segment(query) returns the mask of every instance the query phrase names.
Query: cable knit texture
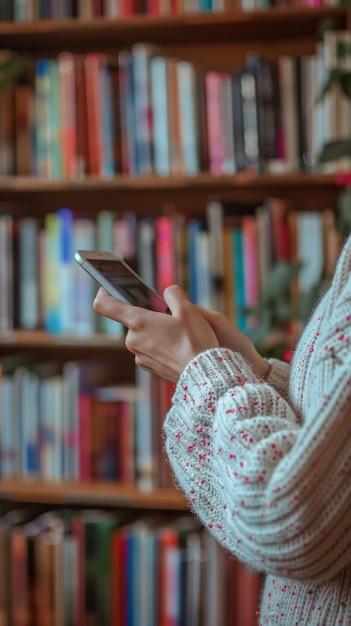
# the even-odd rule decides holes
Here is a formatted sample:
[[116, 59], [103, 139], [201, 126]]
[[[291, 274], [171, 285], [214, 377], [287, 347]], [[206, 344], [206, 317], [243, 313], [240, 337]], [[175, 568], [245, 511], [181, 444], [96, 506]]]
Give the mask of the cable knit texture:
[[331, 286], [317, 307], [298, 343], [291, 366], [276, 360], [270, 360], [272, 367], [267, 381], [258, 379], [241, 355], [225, 348], [211, 349], [200, 354], [186, 367], [176, 387], [172, 405], [164, 424], [165, 446], [177, 482], [186, 495], [194, 512], [219, 542], [249, 566], [266, 574], [258, 625], [263, 626], [351, 626], [351, 271], [351, 238], [349, 238], [340, 257]]

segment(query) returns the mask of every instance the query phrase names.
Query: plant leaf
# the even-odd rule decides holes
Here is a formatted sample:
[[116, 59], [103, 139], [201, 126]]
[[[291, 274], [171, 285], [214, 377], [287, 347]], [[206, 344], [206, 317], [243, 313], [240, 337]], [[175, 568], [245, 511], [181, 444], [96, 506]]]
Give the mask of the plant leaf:
[[317, 102], [321, 101], [329, 91], [334, 84], [340, 85], [340, 76], [343, 72], [341, 70], [337, 68], [333, 68], [329, 73], [326, 81], [324, 85], [321, 90], [319, 97], [317, 98]]
[[349, 71], [341, 71], [340, 73], [339, 82], [342, 92], [350, 101], [351, 99], [351, 72]]
[[341, 157], [347, 156], [351, 157], [351, 139], [347, 139], [343, 140], [337, 140], [326, 143], [323, 147], [318, 159], [320, 164], [326, 163], [337, 159]]

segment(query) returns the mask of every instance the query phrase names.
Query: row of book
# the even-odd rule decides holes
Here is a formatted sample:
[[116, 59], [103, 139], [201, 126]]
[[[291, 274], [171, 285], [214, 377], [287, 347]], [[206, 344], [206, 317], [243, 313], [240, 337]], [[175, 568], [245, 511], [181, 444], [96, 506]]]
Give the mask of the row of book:
[[171, 472], [165, 461], [161, 432], [164, 416], [169, 408], [174, 386], [148, 373], [138, 369], [136, 373], [136, 383], [122, 385], [113, 380], [114, 368], [108, 359], [85, 360], [60, 362], [41, 360], [21, 354], [6, 356], [0, 362], [0, 476], [5, 479], [95, 482], [115, 481], [136, 486], [143, 490], [172, 486]]
[[[323, 40], [317, 44], [316, 53], [297, 57], [281, 56], [275, 60], [261, 58], [254, 54], [249, 55], [245, 67], [233, 67], [231, 72], [203, 71], [189, 61], [164, 56], [152, 45], [140, 43], [112, 58], [102, 54], [74, 55], [65, 51], [53, 59], [40, 59], [32, 69], [25, 67], [16, 82], [0, 93], [0, 174], [36, 175], [45, 179], [81, 179], [86, 176], [109, 177], [119, 173], [130, 175], [194, 175], [205, 170], [215, 175], [230, 175], [244, 170], [280, 172], [319, 169], [318, 158], [324, 144], [329, 141], [348, 137], [350, 130], [350, 102], [335, 85], [323, 99], [319, 98], [331, 70], [338, 65], [337, 48], [339, 44], [349, 45], [351, 33], [342, 31], [327, 31]], [[333, 170], [349, 165], [349, 159], [334, 163]]]
[[31, 330], [42, 328], [51, 333], [87, 336], [99, 331], [123, 338], [124, 330], [120, 324], [96, 315], [92, 306], [98, 285], [74, 262], [74, 251], [98, 249], [118, 253], [140, 273], [145, 282], [162, 294], [167, 285], [178, 283], [186, 290], [192, 301], [206, 308], [222, 311], [245, 332], [250, 332], [250, 324], [244, 309], [257, 305], [272, 268], [280, 261], [302, 262], [298, 294], [305, 293], [323, 278], [331, 276], [342, 241], [336, 230], [334, 211], [328, 208], [321, 211], [298, 211], [286, 199], [269, 197], [261, 205], [215, 201], [210, 201], [204, 209], [202, 218], [171, 209], [156, 217], [140, 217], [128, 212], [120, 214], [105, 210], [100, 211], [95, 219], [78, 217], [68, 208], [49, 213], [42, 221], [34, 217], [15, 218], [9, 215], [0, 215], [0, 331], [21, 328]]
[[21, 21], [74, 18], [87, 19], [102, 17], [115, 18], [137, 15], [180, 15], [186, 13], [221, 12], [233, 8], [234, 0], [53, 0], [3, 0], [1, 7], [0, 19], [4, 21]]
[[[112, 18], [129, 17], [135, 15], [148, 15], [152, 16], [192, 14], [221, 12], [239, 9], [246, 11], [269, 8], [276, 6], [288, 6], [294, 3], [288, 0], [240, 0], [200, 0], [50, 0], [3, 0], [0, 6], [0, 21], [26, 21], [46, 19], [58, 19], [73, 18], [88, 19], [102, 17]], [[302, 0], [302, 6], [317, 7], [328, 5], [336, 5], [335, 0]]]
[[228, 553], [190, 517], [167, 519], [160, 516], [129, 519], [122, 515], [101, 510], [48, 511], [38, 516], [16, 508], [0, 518], [0, 617], [2, 626], [36, 626], [40, 624], [60, 626], [87, 626], [92, 623], [101, 626], [227, 626], [254, 626], [257, 622], [257, 611], [261, 576], [248, 570]]

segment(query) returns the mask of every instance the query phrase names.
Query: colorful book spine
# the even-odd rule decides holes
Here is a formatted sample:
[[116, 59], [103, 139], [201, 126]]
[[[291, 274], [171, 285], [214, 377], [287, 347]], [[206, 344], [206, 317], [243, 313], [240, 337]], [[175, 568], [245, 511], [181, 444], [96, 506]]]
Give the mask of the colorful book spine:
[[165, 58], [158, 56], [151, 59], [151, 93], [153, 113], [153, 134], [154, 148], [155, 172], [160, 175], [165, 176], [169, 175], [171, 171], [170, 156], [169, 126], [167, 92], [167, 62]]

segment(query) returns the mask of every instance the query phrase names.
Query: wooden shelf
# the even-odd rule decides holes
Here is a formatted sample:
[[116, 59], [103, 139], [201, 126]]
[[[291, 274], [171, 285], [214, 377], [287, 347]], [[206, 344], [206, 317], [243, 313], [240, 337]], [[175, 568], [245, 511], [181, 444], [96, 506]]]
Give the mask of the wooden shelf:
[[125, 350], [123, 338], [115, 338], [109, 335], [97, 334], [93, 336], [61, 335], [53, 335], [43, 331], [37, 331], [15, 330], [16, 331], [0, 332], [0, 348], [6, 347], [11, 348], [27, 348], [31, 349], [38, 348], [51, 348], [58, 349], [77, 348], [80, 350], [100, 349], [105, 350]]
[[347, 12], [344, 8], [330, 7], [313, 8], [299, 7], [276, 7], [276, 8], [251, 12], [231, 11], [226, 13], [176, 16], [167, 17], [137, 16], [112, 20], [104, 18], [89, 20], [72, 19], [59, 21], [53, 20], [18, 23], [0, 23], [0, 33], [1, 47], [19, 51], [37, 52], [45, 49], [53, 52], [64, 49], [81, 50], [95, 49], [130, 45], [138, 41], [151, 41], [155, 44], [172, 45], [189, 44], [193, 45], [256, 40], [275, 40], [299, 37], [317, 37], [318, 27], [323, 19], [332, 18], [337, 28], [346, 28]]
[[148, 492], [141, 491], [133, 486], [119, 485], [115, 483], [82, 483], [62, 482], [58, 483], [50, 482], [39, 482], [14, 480], [4, 481], [0, 480], [0, 501], [73, 506], [111, 506], [150, 510], [150, 509], [163, 510], [186, 510], [187, 506], [183, 495], [175, 489], [158, 489]]
[[206, 173], [195, 176], [171, 176], [167, 177], [147, 176], [135, 176], [119, 175], [109, 179], [95, 178], [89, 178], [79, 181], [60, 180], [46, 181], [32, 177], [0, 176], [0, 199], [2, 194], [52, 193], [53, 194], [70, 192], [96, 191], [100, 192], [109, 191], [151, 191], [196, 190], [209, 190], [242, 188], [253, 187], [258, 188], [273, 187], [311, 187], [336, 186], [339, 178], [333, 174], [313, 173], [261, 174], [244, 172], [229, 176], [216, 176]]

